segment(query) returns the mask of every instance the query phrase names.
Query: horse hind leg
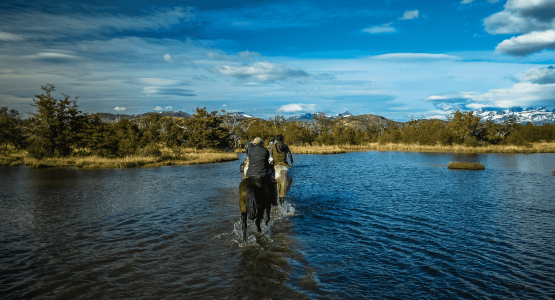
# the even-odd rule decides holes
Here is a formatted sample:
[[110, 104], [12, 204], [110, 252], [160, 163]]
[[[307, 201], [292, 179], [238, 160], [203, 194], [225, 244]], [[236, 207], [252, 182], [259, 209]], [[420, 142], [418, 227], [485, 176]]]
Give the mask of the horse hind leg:
[[246, 242], [247, 240], [247, 213], [241, 213], [241, 222], [242, 226], [243, 242]]
[[267, 207], [266, 208], [265, 210], [266, 214], [266, 218], [265, 225], [268, 225], [270, 221], [271, 205]]
[[262, 216], [258, 217], [257, 217], [255, 221], [255, 224], [257, 228], [258, 233], [259, 232], [263, 231], [261, 229], [260, 223], [261, 225]]

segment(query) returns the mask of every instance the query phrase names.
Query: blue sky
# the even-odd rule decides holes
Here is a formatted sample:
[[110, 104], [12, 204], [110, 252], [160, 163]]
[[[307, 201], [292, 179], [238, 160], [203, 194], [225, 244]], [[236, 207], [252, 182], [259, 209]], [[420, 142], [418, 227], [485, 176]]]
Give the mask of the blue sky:
[[375, 114], [400, 121], [416, 118], [443, 118], [454, 109], [504, 109], [512, 107], [546, 106], [551, 110], [555, 109], [555, 9], [555, 0], [482, 0], [436, 1], [397, 0], [363, 1], [210, 1], [150, 1], [59, 1], [54, 5], [42, 1], [9, 1], [0, 2], [0, 105], [32, 113], [31, 98], [41, 93], [40, 86], [51, 82], [57, 87], [56, 96], [61, 97], [61, 93], [79, 96], [78, 104], [84, 112], [103, 112], [131, 114], [167, 110], [192, 112], [197, 106], [215, 110], [242, 111], [265, 119], [278, 115], [289, 116], [306, 112], [323, 111], [331, 114], [349, 111], [354, 114]]

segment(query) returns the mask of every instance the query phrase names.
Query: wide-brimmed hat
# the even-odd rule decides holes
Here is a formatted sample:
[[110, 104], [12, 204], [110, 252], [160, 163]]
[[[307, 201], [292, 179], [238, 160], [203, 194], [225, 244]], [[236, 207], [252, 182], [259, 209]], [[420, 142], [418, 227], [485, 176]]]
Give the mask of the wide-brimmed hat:
[[263, 142], [263, 139], [259, 137], [258, 137], [254, 139], [253, 144], [255, 145], [259, 144]]

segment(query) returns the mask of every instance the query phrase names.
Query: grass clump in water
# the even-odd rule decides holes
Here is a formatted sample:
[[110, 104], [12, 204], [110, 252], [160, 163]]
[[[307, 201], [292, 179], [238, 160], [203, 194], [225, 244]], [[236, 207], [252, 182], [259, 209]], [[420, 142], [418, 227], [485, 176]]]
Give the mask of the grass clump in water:
[[485, 170], [485, 169], [484, 165], [477, 163], [471, 163], [457, 162], [453, 162], [448, 165], [449, 170], [450, 169], [454, 169], [471, 170]]

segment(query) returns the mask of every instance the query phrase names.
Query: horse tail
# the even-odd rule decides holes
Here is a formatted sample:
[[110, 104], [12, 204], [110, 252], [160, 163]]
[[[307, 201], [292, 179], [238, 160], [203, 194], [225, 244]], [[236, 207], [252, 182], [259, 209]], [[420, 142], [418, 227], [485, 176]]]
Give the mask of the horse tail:
[[254, 184], [250, 182], [251, 183], [247, 184], [246, 190], [247, 198], [247, 215], [250, 220], [255, 220], [258, 212], [258, 209], [256, 201], [256, 192], [255, 188], [256, 188]]

